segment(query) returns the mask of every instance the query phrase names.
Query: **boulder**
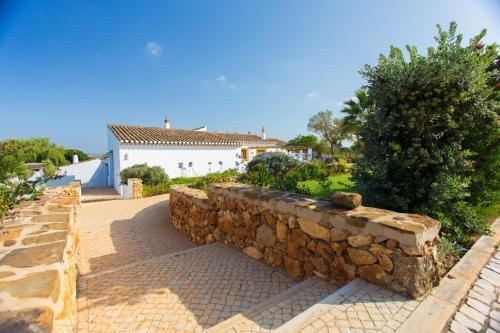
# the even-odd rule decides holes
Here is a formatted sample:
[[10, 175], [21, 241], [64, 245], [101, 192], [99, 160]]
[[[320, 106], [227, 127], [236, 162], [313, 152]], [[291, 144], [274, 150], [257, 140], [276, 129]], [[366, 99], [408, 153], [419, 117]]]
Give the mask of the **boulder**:
[[381, 266], [377, 264], [362, 266], [358, 268], [358, 272], [359, 276], [368, 281], [377, 284], [386, 286], [391, 283], [391, 277], [385, 272]]
[[243, 249], [243, 252], [248, 256], [256, 260], [262, 259], [263, 255], [264, 254], [255, 247], [251, 246]]
[[330, 194], [330, 201], [335, 205], [346, 208], [351, 209], [353, 209], [361, 205], [362, 201], [362, 197], [361, 195], [357, 193], [345, 192], [334, 192]]
[[342, 229], [338, 228], [332, 228], [330, 231], [330, 235], [331, 241], [342, 241], [346, 239], [347, 239], [347, 235]]
[[304, 274], [304, 268], [302, 262], [288, 256], [284, 256], [284, 266], [288, 274], [294, 278], [301, 278]]
[[299, 229], [293, 229], [290, 236], [290, 241], [296, 244], [300, 247], [305, 247], [306, 243], [305, 238], [303, 232]]
[[388, 255], [386, 254], [381, 253], [377, 255], [378, 261], [380, 265], [385, 271], [390, 272], [392, 271], [394, 266], [392, 261]]
[[274, 245], [276, 241], [276, 237], [272, 229], [269, 225], [262, 225], [257, 228], [256, 234], [256, 238], [257, 242], [258, 242], [265, 246], [272, 246]]
[[301, 230], [307, 234], [315, 238], [319, 238], [328, 241], [330, 240], [330, 230], [327, 228], [322, 226], [315, 222], [308, 220], [300, 218], [299, 217], [298, 222]]
[[347, 251], [351, 262], [357, 265], [368, 265], [373, 264], [377, 262], [377, 257], [368, 251], [352, 248], [348, 248]]
[[369, 234], [359, 234], [361, 235], [356, 235], [348, 237], [347, 240], [349, 244], [353, 247], [361, 247], [370, 245], [373, 241], [373, 236]]
[[283, 241], [287, 238], [288, 232], [288, 228], [285, 223], [279, 222], [276, 225], [276, 232], [278, 240]]

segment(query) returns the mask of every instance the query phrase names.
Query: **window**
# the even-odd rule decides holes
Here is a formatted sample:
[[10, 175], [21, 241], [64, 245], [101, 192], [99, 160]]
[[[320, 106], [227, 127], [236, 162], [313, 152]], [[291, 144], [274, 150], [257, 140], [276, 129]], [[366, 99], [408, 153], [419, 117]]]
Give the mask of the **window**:
[[265, 148], [260, 148], [256, 150], [256, 154], [257, 156], [267, 151], [266, 150]]
[[248, 149], [246, 148], [242, 148], [241, 151], [241, 156], [242, 160], [247, 161], [248, 159]]

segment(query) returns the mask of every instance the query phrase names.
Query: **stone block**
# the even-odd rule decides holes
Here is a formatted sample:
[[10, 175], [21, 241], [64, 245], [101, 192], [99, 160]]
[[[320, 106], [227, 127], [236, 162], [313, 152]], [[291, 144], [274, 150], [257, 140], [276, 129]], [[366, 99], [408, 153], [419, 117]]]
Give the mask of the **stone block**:
[[308, 220], [300, 218], [298, 218], [298, 222], [301, 230], [312, 237], [322, 239], [328, 241], [330, 240], [330, 230], [327, 228], [318, 224], [318, 223]]
[[288, 274], [294, 278], [299, 278], [303, 277], [304, 273], [304, 268], [302, 262], [296, 259], [292, 258], [288, 256], [284, 256], [284, 267]]
[[335, 205], [346, 208], [351, 209], [355, 208], [361, 205], [362, 201], [362, 197], [361, 195], [357, 193], [345, 192], [334, 192], [330, 194], [329, 198], [331, 202]]
[[368, 251], [352, 248], [348, 248], [347, 251], [351, 262], [357, 265], [368, 265], [375, 264], [377, 261], [377, 257]]
[[259, 226], [256, 231], [256, 241], [265, 246], [272, 246], [274, 245], [276, 241], [276, 237], [272, 229], [269, 225], [263, 225]]
[[348, 243], [353, 247], [359, 247], [368, 246], [372, 244], [374, 239], [372, 235], [368, 234], [360, 234], [362, 235], [357, 235], [351, 236], [347, 238]]
[[255, 247], [247, 247], [243, 249], [243, 252], [248, 256], [256, 260], [260, 260], [263, 256], [263, 253]]

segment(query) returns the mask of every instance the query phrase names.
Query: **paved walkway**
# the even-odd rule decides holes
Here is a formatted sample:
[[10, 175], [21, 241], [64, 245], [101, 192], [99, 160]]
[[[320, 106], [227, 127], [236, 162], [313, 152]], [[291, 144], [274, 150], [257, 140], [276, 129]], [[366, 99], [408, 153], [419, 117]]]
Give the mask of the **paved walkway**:
[[121, 196], [117, 193], [113, 187], [84, 187], [81, 189], [82, 193], [82, 202], [94, 202], [98, 201], [117, 200], [121, 200]]
[[170, 225], [168, 215], [168, 194], [139, 200], [112, 201], [83, 204], [79, 212], [80, 244], [79, 249], [82, 254], [80, 265], [83, 274], [78, 279], [78, 298], [79, 332], [197, 332], [211, 327], [286, 290], [296, 284], [283, 270], [277, 270], [263, 263], [249, 258], [241, 252], [221, 244], [215, 244], [197, 247]]
[[488, 332], [486, 333], [500, 332], [500, 252], [498, 249], [486, 266], [481, 270], [480, 274], [473, 287], [469, 292], [466, 302], [460, 308], [455, 315], [450, 327], [450, 332], [458, 333], [479, 332]]
[[196, 246], [185, 236], [177, 232], [169, 222], [169, 212], [168, 195], [161, 195], [138, 200], [119, 200], [84, 203], [79, 210], [78, 222], [80, 243], [79, 250], [80, 255], [79, 268], [80, 274], [85, 275], [154, 257], [185, 250]]

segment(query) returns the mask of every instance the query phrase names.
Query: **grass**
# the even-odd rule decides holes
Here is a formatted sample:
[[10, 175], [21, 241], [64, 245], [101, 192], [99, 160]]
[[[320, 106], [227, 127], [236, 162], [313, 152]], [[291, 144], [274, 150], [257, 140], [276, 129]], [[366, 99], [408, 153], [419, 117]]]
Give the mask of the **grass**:
[[317, 197], [326, 198], [330, 192], [339, 191], [349, 191], [355, 183], [351, 179], [351, 173], [345, 173], [343, 174], [339, 174], [334, 176], [330, 176], [329, 179], [331, 183], [329, 188], [325, 189], [321, 188], [319, 182], [315, 180], [311, 180], [302, 182], [301, 185], [303, 185], [310, 190], [312, 195]]
[[488, 224], [492, 224], [495, 220], [496, 218], [500, 217], [500, 202], [497, 201], [490, 206], [484, 207], [478, 207], [477, 210], [480, 217], [482, 219], [488, 223]]

